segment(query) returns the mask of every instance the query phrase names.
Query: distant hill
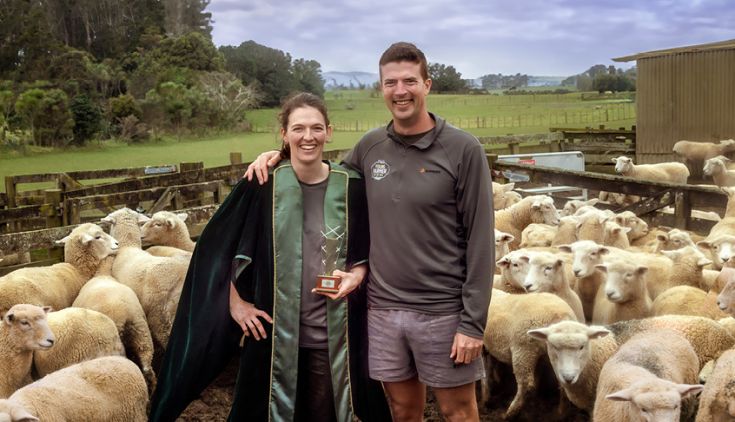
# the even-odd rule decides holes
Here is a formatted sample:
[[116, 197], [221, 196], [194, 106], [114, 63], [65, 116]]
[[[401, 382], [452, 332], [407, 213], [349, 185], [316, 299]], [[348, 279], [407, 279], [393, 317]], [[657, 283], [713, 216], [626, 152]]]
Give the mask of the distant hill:
[[562, 81], [568, 77], [562, 76], [529, 76], [529, 80], [528, 85], [529, 87], [540, 86], [560, 86]]
[[365, 72], [346, 72], [331, 71], [327, 72], [323, 72], [321, 77], [325, 80], [325, 89], [333, 89], [341, 87], [350, 88], [358, 88], [362, 86], [366, 88], [371, 88], [374, 83], [378, 82], [379, 78], [378, 74]]

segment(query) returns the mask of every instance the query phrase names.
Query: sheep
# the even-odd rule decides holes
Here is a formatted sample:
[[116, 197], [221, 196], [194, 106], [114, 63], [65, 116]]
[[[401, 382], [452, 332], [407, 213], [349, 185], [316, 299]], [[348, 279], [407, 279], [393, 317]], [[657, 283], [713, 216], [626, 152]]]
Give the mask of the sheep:
[[735, 278], [730, 277], [727, 281], [721, 291], [717, 297], [717, 305], [721, 311], [728, 313], [731, 316], [735, 317]]
[[134, 291], [129, 287], [120, 283], [110, 275], [113, 259], [109, 256], [103, 262], [95, 277], [86, 283], [79, 293], [72, 306], [97, 311], [107, 316], [114, 322], [127, 354], [139, 365], [151, 390], [155, 387], [156, 379], [152, 366], [153, 354], [153, 342], [143, 309]]
[[557, 225], [559, 221], [558, 213], [554, 205], [552, 198], [544, 195], [537, 195], [535, 196], [529, 196], [517, 203], [505, 209], [495, 211], [495, 227], [499, 230], [510, 234], [514, 236], [514, 240], [509, 245], [511, 250], [516, 250], [519, 246], [523, 229], [532, 223], [541, 223]]
[[696, 247], [696, 245], [692, 239], [691, 235], [686, 231], [678, 229], [673, 229], [668, 232], [664, 232], [656, 234], [656, 244], [654, 252], [659, 252], [665, 250], [673, 250], [682, 248], [687, 246]]
[[561, 320], [577, 320], [576, 316], [567, 303], [557, 296], [549, 293], [540, 293], [528, 295], [512, 295], [494, 290], [488, 312], [488, 319], [484, 333], [484, 347], [494, 359], [512, 366], [517, 385], [517, 391], [505, 414], [506, 419], [518, 414], [524, 406], [527, 397], [536, 387], [535, 371], [538, 360], [546, 353], [541, 345], [526, 333], [531, 329], [540, 328]]
[[592, 321], [596, 324], [607, 324], [619, 321], [646, 317], [650, 315], [652, 303], [648, 293], [646, 277], [649, 268], [645, 266], [636, 264], [622, 259], [613, 259], [604, 264], [596, 265], [596, 268], [607, 275], [604, 286], [599, 289], [595, 301]]
[[575, 216], [566, 216], [561, 218], [557, 229], [556, 234], [550, 245], [555, 246], [570, 244], [578, 240], [577, 237], [577, 227], [580, 222], [579, 218]]
[[569, 284], [564, 266], [564, 261], [556, 255], [548, 252], [537, 252], [530, 256], [526, 255], [520, 257], [520, 259], [528, 264], [528, 271], [523, 284], [526, 291], [531, 292], [545, 292], [554, 293], [565, 301], [571, 308], [580, 322], [585, 320], [582, 304], [578, 296], [571, 288]]
[[191, 240], [185, 221], [188, 215], [185, 213], [180, 213], [176, 214], [168, 211], [161, 211], [154, 214], [141, 228], [142, 243], [156, 245], [145, 250], [154, 256], [168, 256], [185, 255], [189, 258], [194, 249], [196, 243]]
[[623, 227], [628, 227], [632, 229], [627, 234], [628, 238], [631, 243], [647, 235], [649, 231], [648, 224], [643, 220], [632, 212], [630, 211], [624, 211], [614, 216], [614, 221]]
[[574, 275], [577, 279], [574, 285], [574, 289], [582, 303], [585, 318], [588, 322], [592, 320], [595, 300], [598, 291], [601, 285], [605, 284], [605, 274], [595, 268], [595, 265], [602, 263], [602, 256], [610, 252], [609, 248], [597, 244], [591, 241], [579, 241], [569, 245], [560, 245], [559, 250], [563, 252], [571, 253], [573, 257], [572, 270]]
[[173, 257], [157, 257], [149, 254], [141, 249], [141, 237], [139, 223], [147, 221], [147, 217], [124, 207], [108, 215], [102, 220], [112, 224], [110, 233], [120, 241], [120, 247], [112, 268], [112, 276], [120, 282], [130, 287], [136, 294], [145, 312], [155, 347], [165, 349], [171, 329], [189, 262]]
[[706, 161], [703, 170], [703, 174], [707, 176], [711, 176], [714, 184], [721, 187], [724, 186], [731, 186], [735, 185], [735, 171], [727, 169], [731, 160], [723, 156], [718, 156], [707, 160]]
[[528, 269], [528, 263], [520, 258], [529, 252], [526, 250], [517, 250], [508, 253], [502, 257], [497, 261], [496, 265], [500, 270], [500, 276], [494, 281], [493, 288], [514, 294], [521, 293], [527, 293], [523, 285]]
[[6, 255], [0, 249], [0, 267], [5, 267], [10, 266], [27, 263], [31, 261], [30, 253], [28, 252], [15, 253]]
[[697, 242], [697, 246], [702, 249], [710, 252], [713, 267], [717, 269], [721, 269], [727, 261], [735, 255], [735, 235], [725, 234], [717, 234], [719, 235], [709, 236], [707, 239]]
[[635, 203], [641, 200], [641, 197], [636, 195], [627, 195], [622, 193], [601, 191], [598, 198], [600, 201], [604, 201], [612, 205], [619, 207], [626, 207]]
[[735, 140], [731, 139], [726, 140], [722, 140], [717, 144], [706, 142], [695, 142], [683, 140], [676, 142], [673, 147], [673, 152], [683, 157], [689, 161], [704, 161], [708, 159], [729, 154], [730, 153], [735, 152]]
[[24, 268], [12, 272], [0, 278], [0, 314], [6, 311], [16, 304], [25, 303], [40, 306], [50, 306], [55, 309], [62, 309], [70, 306], [84, 283], [90, 279], [95, 273], [101, 260], [114, 253], [118, 246], [117, 241], [107, 234], [98, 226], [89, 223], [76, 227], [68, 236], [56, 242], [64, 245], [65, 262], [46, 267]]
[[659, 251], [661, 254], [672, 261], [673, 265], [668, 276], [664, 277], [655, 277], [650, 280], [648, 287], [651, 294], [651, 298], [654, 299], [660, 294], [670, 288], [677, 286], [686, 285], [705, 290], [705, 282], [703, 272], [705, 266], [712, 264], [712, 261], [696, 248], [691, 246], [687, 246], [679, 249]]
[[[496, 260], [504, 256], [510, 252], [508, 243], [514, 240], [514, 236], [507, 233], [502, 232], [494, 228], [495, 254]], [[496, 265], [495, 274], [500, 274], [500, 267]]]
[[34, 421], [55, 422], [78, 421], [142, 422], [147, 420], [146, 410], [148, 405], [148, 397], [145, 381], [139, 369], [133, 362], [121, 357], [103, 357], [97, 359], [86, 361], [58, 371], [20, 389], [7, 399], [0, 401], [0, 421]]
[[629, 227], [624, 227], [614, 221], [606, 221], [604, 224], [602, 240], [603, 245], [616, 247], [622, 249], [626, 249], [630, 247], [630, 241], [628, 237], [629, 232], [633, 229]]
[[546, 247], [550, 246], [557, 233], [557, 228], [558, 227], [546, 224], [532, 223], [522, 230], [520, 248], [537, 247]]
[[7, 398], [16, 390], [32, 381], [31, 375], [33, 360], [33, 351], [38, 350], [48, 349], [53, 346], [56, 340], [48, 325], [47, 314], [51, 309], [47, 307], [41, 308], [33, 305], [19, 304], [14, 306], [2, 316], [0, 323], [0, 375], [0, 398]]
[[688, 341], [674, 330], [649, 330], [634, 336], [620, 347], [616, 353], [603, 365], [599, 378], [595, 403], [593, 411], [593, 418], [596, 422], [654, 420], [678, 421], [682, 407], [686, 408], [683, 416], [687, 417], [693, 403], [690, 401], [682, 406], [682, 400], [701, 391], [703, 386], [696, 384], [698, 372], [696, 354]]
[[560, 216], [562, 217], [575, 215], [578, 209], [585, 206], [593, 206], [599, 202], [599, 198], [595, 198], [584, 201], [582, 200], [568, 200], [565, 204], [563, 208], [560, 212]]
[[722, 354], [717, 361], [700, 397], [699, 407], [695, 422], [710, 422], [729, 421], [735, 419], [735, 350], [728, 350]]
[[577, 230], [577, 240], [590, 240], [601, 244], [604, 233], [604, 224], [610, 217], [604, 213], [598, 210], [594, 210], [581, 214], [576, 215], [578, 219]]
[[498, 210], [506, 208], [520, 200], [520, 195], [513, 191], [515, 184], [511, 183], [501, 184], [496, 182], [492, 182], [493, 200], [493, 204], [494, 210]]
[[717, 320], [729, 316], [718, 308], [717, 301], [717, 295], [714, 293], [709, 294], [701, 289], [691, 286], [681, 285], [667, 289], [654, 300], [652, 306], [652, 315], [656, 316], [663, 315], [688, 315], [699, 316]]
[[114, 322], [104, 314], [88, 309], [70, 307], [59, 311], [51, 312], [47, 316], [49, 327], [56, 337], [56, 341], [53, 348], [34, 352], [33, 361], [37, 374], [42, 377], [60, 369], [82, 361], [104, 356], [124, 356], [124, 349]]
[[676, 162], [670, 162], [654, 164], [647, 164], [635, 165], [630, 158], [624, 156], [620, 156], [611, 160], [616, 163], [615, 167], [615, 171], [626, 177], [630, 177], [642, 180], [671, 183], [686, 184], [690, 173], [686, 165]]

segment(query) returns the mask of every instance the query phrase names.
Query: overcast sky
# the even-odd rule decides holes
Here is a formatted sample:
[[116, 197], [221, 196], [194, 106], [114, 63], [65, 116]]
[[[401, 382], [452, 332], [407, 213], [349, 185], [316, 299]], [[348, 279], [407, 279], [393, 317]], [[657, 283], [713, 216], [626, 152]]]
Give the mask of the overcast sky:
[[293, 58], [316, 59], [325, 71], [357, 71], [376, 72], [378, 57], [394, 41], [412, 41], [425, 52], [429, 61], [452, 65], [466, 78], [474, 78], [490, 73], [566, 76], [582, 72], [594, 64], [611, 64], [610, 59], [639, 52], [731, 39], [735, 39], [735, 1], [730, 0], [373, 0], [211, 0], [208, 10], [212, 12], [214, 21], [213, 38], [216, 45], [236, 45], [249, 40], [290, 53]]

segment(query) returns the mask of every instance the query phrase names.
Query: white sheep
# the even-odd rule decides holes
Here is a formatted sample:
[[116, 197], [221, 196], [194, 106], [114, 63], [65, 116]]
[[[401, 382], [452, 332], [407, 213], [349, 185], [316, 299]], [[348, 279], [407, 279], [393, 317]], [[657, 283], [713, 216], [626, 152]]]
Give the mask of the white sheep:
[[720, 270], [735, 254], [735, 235], [727, 234], [717, 234], [709, 236], [704, 240], [697, 242], [697, 246], [701, 249], [709, 252], [712, 262], [713, 267]]
[[568, 200], [560, 212], [560, 216], [562, 217], [575, 215], [578, 209], [587, 206], [593, 206], [599, 202], [599, 198], [594, 198], [587, 200]]
[[25, 252], [9, 254], [5, 254], [0, 249], [0, 267], [4, 267], [21, 264], [28, 263], [31, 261], [30, 252]]
[[604, 286], [600, 287], [595, 301], [592, 321], [596, 324], [607, 324], [619, 321], [646, 317], [650, 315], [652, 303], [648, 293], [646, 277], [649, 268], [623, 259], [611, 259], [602, 264], [595, 267], [607, 275]]
[[142, 243], [147, 244], [155, 245], [145, 250], [149, 253], [156, 256], [167, 256], [186, 255], [189, 257], [195, 246], [195, 242], [192, 241], [187, 227], [185, 221], [188, 215], [185, 213], [174, 213], [166, 211], [161, 211], [154, 214], [149, 221], [144, 224], [141, 229]]
[[735, 419], [735, 381], [735, 350], [728, 350], [722, 354], [716, 362], [715, 366], [704, 387], [704, 389], [700, 397], [699, 407], [695, 422], [729, 421]]
[[735, 317], [735, 277], [732, 277], [732, 273], [735, 273], [735, 270], [729, 269], [729, 271], [725, 274], [729, 274], [725, 283], [723, 287], [717, 297], [717, 304], [720, 310], [727, 313], [731, 316]]
[[[495, 256], [496, 261], [510, 252], [509, 243], [514, 240], [514, 236], [507, 233], [502, 232], [494, 228]], [[496, 264], [495, 274], [500, 274], [500, 268]]]
[[722, 140], [717, 144], [709, 142], [695, 142], [683, 140], [676, 142], [673, 147], [673, 152], [681, 156], [687, 160], [694, 161], [703, 161], [718, 156], [730, 153], [735, 152], [735, 140], [731, 139], [726, 140]]
[[46, 313], [50, 311], [49, 307], [41, 308], [34, 305], [19, 304], [14, 306], [1, 317], [0, 326], [0, 375], [0, 398], [6, 398], [18, 389], [32, 381], [31, 375], [33, 360], [33, 351], [38, 350], [48, 349], [53, 346], [56, 340], [48, 325]]
[[551, 246], [553, 240], [556, 236], [558, 227], [546, 224], [532, 223], [522, 230], [520, 248], [537, 247], [546, 247]]
[[111, 233], [121, 243], [112, 267], [112, 276], [120, 282], [130, 287], [136, 294], [144, 310], [155, 346], [165, 350], [188, 267], [188, 261], [172, 257], [157, 257], [149, 254], [141, 249], [141, 237], [139, 223], [148, 221], [147, 217], [124, 207], [108, 215], [102, 220], [112, 224]]
[[107, 316], [114, 322], [127, 354], [139, 365], [151, 389], [155, 387], [156, 379], [152, 366], [154, 350], [151, 334], [146, 320], [145, 313], [134, 291], [129, 287], [119, 282], [110, 275], [112, 263], [112, 257], [108, 257], [102, 264], [96, 276], [86, 283], [72, 305], [73, 307], [90, 309], [101, 313]]
[[661, 293], [653, 302], [652, 307], [652, 315], [656, 316], [665, 315], [686, 315], [699, 316], [717, 320], [727, 317], [729, 315], [718, 308], [717, 301], [717, 293], [708, 293], [696, 287], [682, 285], [670, 288]]
[[139, 369], [133, 362], [121, 357], [104, 357], [80, 363], [58, 371], [20, 389], [7, 399], [0, 400], [0, 421], [19, 422], [36, 422], [96, 421], [117, 422], [143, 422], [147, 420], [146, 410], [148, 403], [148, 397], [145, 381]]
[[557, 229], [556, 234], [551, 244], [553, 246], [565, 245], [570, 244], [578, 240], [577, 235], [577, 227], [580, 222], [579, 218], [575, 216], [566, 216], [561, 218]]
[[579, 321], [585, 321], [584, 311], [579, 297], [571, 288], [569, 284], [564, 266], [564, 261], [556, 255], [548, 252], [537, 252], [533, 254], [521, 256], [520, 259], [528, 263], [528, 269], [523, 286], [527, 292], [546, 292], [555, 294], [564, 300], [571, 308]]
[[624, 156], [620, 156], [611, 160], [616, 163], [615, 167], [615, 171], [623, 176], [635, 178], [641, 180], [671, 183], [686, 184], [690, 173], [685, 164], [674, 162], [670, 162], [654, 164], [645, 164], [635, 165], [629, 157]]
[[725, 186], [731, 186], [735, 185], [735, 170], [729, 170], [729, 164], [731, 160], [723, 156], [718, 156], [707, 160], [706, 161], [703, 170], [703, 174], [707, 176], [711, 176], [714, 184], [720, 187]]
[[586, 321], [592, 321], [594, 306], [598, 291], [605, 282], [606, 278], [606, 274], [596, 269], [596, 265], [603, 263], [603, 256], [610, 252], [610, 248], [595, 243], [591, 241], [580, 241], [567, 245], [559, 245], [560, 251], [572, 254], [572, 270], [576, 281], [574, 284], [574, 289], [581, 301]]
[[513, 191], [515, 184], [511, 183], [501, 184], [496, 182], [492, 182], [493, 198], [493, 204], [494, 210], [500, 210], [508, 207], [521, 200], [519, 193]]
[[637, 240], [646, 236], [649, 232], [648, 224], [642, 219], [630, 211], [625, 211], [615, 215], [614, 220], [616, 222], [623, 227], [628, 227], [631, 229], [627, 234], [629, 240], [632, 245]]
[[602, 240], [603, 245], [626, 249], [630, 247], [630, 241], [628, 237], [629, 232], [633, 229], [629, 227], [624, 227], [614, 221], [606, 221], [604, 224]]
[[658, 233], [656, 236], [655, 248], [652, 252], [659, 252], [665, 250], [674, 250], [689, 246], [694, 248], [696, 246], [689, 232], [675, 228], [667, 232]]
[[651, 330], [634, 336], [620, 347], [616, 353], [603, 365], [599, 378], [593, 414], [593, 419], [597, 422], [653, 420], [678, 421], [683, 406], [685, 417], [689, 416], [693, 402], [681, 403], [684, 398], [702, 392], [703, 386], [697, 384], [698, 367], [696, 354], [688, 341], [674, 330]]
[[54, 312], [50, 312], [47, 316], [49, 328], [57, 338], [53, 348], [34, 352], [33, 360], [36, 371], [41, 377], [78, 362], [104, 356], [124, 356], [124, 348], [114, 322], [104, 314], [92, 310], [71, 307]]
[[549, 293], [542, 293], [527, 295], [512, 295], [494, 290], [489, 307], [488, 318], [484, 334], [484, 342], [485, 348], [493, 358], [505, 364], [512, 366], [517, 385], [517, 391], [505, 414], [506, 419], [518, 414], [523, 408], [527, 397], [536, 387], [535, 371], [538, 361], [546, 353], [542, 345], [527, 334], [529, 330], [544, 327], [561, 320], [576, 320], [576, 316], [567, 303], [557, 296]]
[[526, 293], [523, 285], [528, 269], [528, 262], [521, 259], [521, 257], [527, 255], [529, 251], [523, 250], [516, 250], [508, 253], [500, 258], [496, 263], [496, 267], [500, 269], [500, 274], [494, 281], [493, 288], [514, 294], [521, 293]]
[[54, 309], [62, 309], [71, 305], [81, 288], [95, 273], [102, 259], [114, 253], [118, 246], [117, 241], [103, 231], [100, 227], [90, 223], [86, 223], [75, 228], [69, 235], [57, 242], [64, 245], [65, 262], [46, 267], [21, 268], [0, 278], [0, 313], [6, 311], [16, 304], [23, 303], [41, 306], [50, 306]]
[[541, 223], [555, 225], [559, 224], [559, 217], [552, 198], [548, 196], [540, 195], [535, 196], [529, 196], [517, 203], [505, 209], [495, 211], [495, 227], [499, 230], [514, 236], [514, 240], [509, 245], [511, 250], [518, 249], [521, 239], [522, 230], [532, 223]]

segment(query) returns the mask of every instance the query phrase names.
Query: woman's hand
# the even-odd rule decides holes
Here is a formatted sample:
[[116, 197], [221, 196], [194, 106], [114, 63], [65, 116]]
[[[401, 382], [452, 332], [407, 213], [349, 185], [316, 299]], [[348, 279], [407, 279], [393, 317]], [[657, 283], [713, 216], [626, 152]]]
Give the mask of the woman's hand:
[[230, 282], [230, 298], [229, 303], [230, 313], [232, 317], [241, 327], [245, 336], [253, 336], [255, 340], [266, 339], [267, 335], [265, 330], [259, 318], [263, 318], [266, 321], [272, 324], [272, 318], [264, 311], [257, 309], [253, 304], [241, 299], [234, 286]]
[[280, 152], [272, 150], [261, 153], [248, 167], [243, 177], [248, 179], [248, 182], [252, 180], [254, 173], [261, 185], [268, 181], [268, 169], [274, 167], [277, 163], [281, 161]]
[[346, 296], [358, 287], [359, 287], [367, 273], [367, 264], [361, 264], [353, 267], [349, 272], [345, 272], [338, 270], [333, 271], [332, 275], [342, 277], [342, 278], [338, 293], [317, 292], [314, 288], [311, 292], [323, 295], [331, 299], [336, 300]]

